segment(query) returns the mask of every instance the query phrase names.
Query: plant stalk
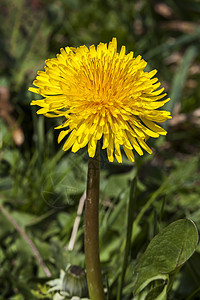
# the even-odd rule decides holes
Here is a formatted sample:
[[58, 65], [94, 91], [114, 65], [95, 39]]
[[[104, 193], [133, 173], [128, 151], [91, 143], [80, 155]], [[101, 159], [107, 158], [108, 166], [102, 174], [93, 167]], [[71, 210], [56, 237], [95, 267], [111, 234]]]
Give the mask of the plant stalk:
[[94, 158], [89, 158], [88, 165], [87, 190], [86, 196], [85, 213], [85, 253], [86, 269], [88, 286], [90, 298], [92, 300], [105, 300], [100, 266], [99, 249], [99, 189], [100, 167], [100, 145], [98, 141], [96, 152]]

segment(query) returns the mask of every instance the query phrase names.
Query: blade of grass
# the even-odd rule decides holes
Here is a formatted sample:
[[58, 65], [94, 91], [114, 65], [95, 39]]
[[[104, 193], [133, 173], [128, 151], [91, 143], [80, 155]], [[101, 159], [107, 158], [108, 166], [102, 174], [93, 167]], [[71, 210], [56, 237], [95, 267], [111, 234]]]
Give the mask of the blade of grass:
[[127, 228], [126, 237], [126, 244], [125, 248], [124, 257], [123, 263], [121, 276], [119, 280], [118, 291], [117, 296], [117, 300], [120, 300], [122, 295], [122, 291], [127, 267], [128, 261], [131, 245], [131, 240], [133, 225], [136, 197], [135, 198], [136, 193], [136, 189], [137, 181], [136, 177], [135, 177], [132, 182], [131, 185], [129, 201], [128, 210]]
[[50, 271], [44, 262], [41, 256], [36, 247], [32, 241], [27, 235], [25, 232], [13, 218], [5, 208], [1, 205], [0, 206], [0, 210], [4, 216], [8, 219], [18, 232], [19, 232], [26, 242], [30, 247], [34, 255], [38, 261], [39, 264], [42, 268], [47, 277], [51, 277], [51, 273]]
[[194, 41], [198, 41], [200, 36], [200, 30], [198, 29], [197, 28], [193, 34], [185, 34], [181, 36], [175, 40], [171, 43], [169, 43], [169, 41], [166, 42], [151, 50], [145, 54], [145, 59], [149, 60], [157, 55], [163, 54], [168, 51], [170, 51], [176, 47], [184, 45], [188, 43], [193, 43]]
[[168, 102], [168, 105], [166, 105], [167, 109], [171, 111], [171, 113], [176, 102], [180, 100], [182, 91], [186, 80], [188, 75], [189, 68], [193, 60], [194, 60], [198, 53], [198, 51], [197, 47], [193, 46], [190, 46], [186, 51], [184, 55], [177, 71], [174, 76], [173, 82], [170, 94], [170, 99], [171, 97], [172, 101]]
[[10, 46], [12, 55], [14, 55], [16, 51], [17, 42], [20, 30], [19, 30], [21, 23], [22, 18], [22, 14], [24, 3], [26, 1], [22, 0], [20, 1], [16, 1], [15, 6], [16, 4], [15, 10], [13, 10], [13, 16], [12, 16], [14, 19], [14, 24], [13, 29], [11, 35], [10, 42]]
[[[172, 83], [171, 93], [169, 95], [171, 99], [166, 105], [166, 109], [172, 113], [174, 107], [176, 103], [180, 101], [184, 85], [186, 81], [188, 74], [190, 65], [197, 55], [198, 54], [197, 47], [193, 46], [190, 46], [186, 51], [183, 57], [181, 64], [180, 64], [178, 69], [174, 76]], [[168, 126], [168, 122], [164, 122], [166, 123], [163, 126], [166, 130]]]
[[[106, 231], [107, 231], [111, 228], [112, 228], [113, 223], [114, 223], [120, 214], [122, 210], [125, 205], [126, 201], [125, 197], [123, 197], [124, 195], [124, 190], [118, 197], [117, 196], [115, 201], [117, 202], [117, 203], [114, 209], [112, 208], [109, 209], [108, 212], [105, 213], [100, 229], [100, 241], [101, 241]], [[115, 203], [116, 202], [112, 203], [115, 204]]]
[[198, 292], [200, 292], [200, 287], [198, 287], [189, 297], [188, 296], [186, 300], [190, 300], [194, 299], [194, 296], [197, 295]]

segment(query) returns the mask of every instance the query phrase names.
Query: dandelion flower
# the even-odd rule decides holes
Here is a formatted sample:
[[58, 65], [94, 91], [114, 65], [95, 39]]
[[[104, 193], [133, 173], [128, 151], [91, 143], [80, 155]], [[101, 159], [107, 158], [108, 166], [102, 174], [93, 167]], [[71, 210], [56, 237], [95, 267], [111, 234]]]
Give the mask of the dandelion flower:
[[166, 95], [158, 82], [158, 78], [154, 77], [156, 70], [149, 72], [144, 71], [147, 64], [140, 56], [133, 57], [133, 52], [126, 54], [124, 45], [118, 54], [117, 49], [117, 41], [114, 37], [109, 44], [101, 43], [96, 47], [93, 45], [88, 48], [84, 45], [77, 48], [68, 47], [62, 48], [56, 58], [49, 59], [45, 61], [46, 65], [43, 71], [39, 71], [35, 81], [32, 83], [36, 88], [30, 87], [29, 90], [42, 96], [42, 100], [31, 101], [31, 105], [37, 105], [41, 107], [36, 113], [50, 117], [64, 117], [64, 123], [55, 128], [62, 129], [58, 138], [59, 144], [66, 136], [67, 138], [62, 149], [65, 151], [72, 147], [72, 152], [76, 152], [87, 145], [89, 157], [94, 157], [96, 150], [97, 141], [102, 139], [102, 148], [107, 150], [108, 161], [112, 162], [115, 156], [118, 162], [122, 163], [121, 147], [130, 161], [133, 162], [134, 158], [133, 149], [140, 155], [143, 155], [143, 150], [152, 153], [146, 142], [149, 137], [157, 138], [160, 135], [165, 135], [166, 131], [156, 123], [164, 122], [171, 117], [169, 112], [157, 109], [163, 106], [169, 99], [164, 99]]

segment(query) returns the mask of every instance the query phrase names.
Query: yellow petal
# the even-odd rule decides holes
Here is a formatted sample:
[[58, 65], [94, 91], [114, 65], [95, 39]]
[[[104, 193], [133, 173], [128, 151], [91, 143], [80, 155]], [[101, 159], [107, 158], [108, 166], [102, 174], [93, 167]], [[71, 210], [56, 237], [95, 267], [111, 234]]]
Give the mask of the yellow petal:
[[121, 163], [122, 163], [122, 157], [120, 149], [120, 146], [116, 139], [115, 140], [115, 156], [118, 162]]
[[132, 151], [124, 146], [123, 147], [123, 148], [126, 154], [128, 159], [130, 160], [128, 161], [134, 162], [135, 159]]
[[140, 156], [143, 155], [143, 152], [141, 148], [137, 142], [136, 138], [132, 136], [128, 131], [127, 133], [128, 137], [132, 145], [137, 152]]
[[150, 154], [152, 154], [152, 150], [150, 149], [142, 138], [137, 138], [138, 141], [142, 148], [148, 152]]
[[63, 150], [66, 151], [73, 145], [76, 139], [76, 130], [73, 130], [65, 143], [63, 147]]
[[64, 130], [59, 133], [58, 139], [58, 143], [60, 143], [63, 138], [71, 131], [69, 128], [68, 130]]
[[161, 135], [166, 135], [167, 133], [167, 131], [166, 131], [158, 125], [154, 123], [153, 122], [148, 120], [144, 118], [141, 118], [144, 124], [148, 127], [153, 131], [156, 132]]
[[39, 89], [37, 88], [31, 87], [30, 86], [28, 90], [35, 93], [39, 94]]
[[90, 157], [94, 157], [96, 151], [97, 141], [93, 135], [89, 141], [88, 146], [88, 153]]

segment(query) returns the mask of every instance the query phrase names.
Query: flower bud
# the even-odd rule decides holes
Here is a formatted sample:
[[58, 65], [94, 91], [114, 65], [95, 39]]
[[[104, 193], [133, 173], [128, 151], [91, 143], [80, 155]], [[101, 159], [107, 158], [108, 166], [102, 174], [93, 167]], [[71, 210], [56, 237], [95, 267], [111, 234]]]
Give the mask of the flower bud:
[[85, 270], [78, 266], [72, 265], [65, 271], [65, 275], [62, 282], [62, 291], [67, 292], [71, 297], [73, 296], [77, 296], [81, 298], [83, 297], [87, 297], [88, 295], [88, 291], [86, 275]]

